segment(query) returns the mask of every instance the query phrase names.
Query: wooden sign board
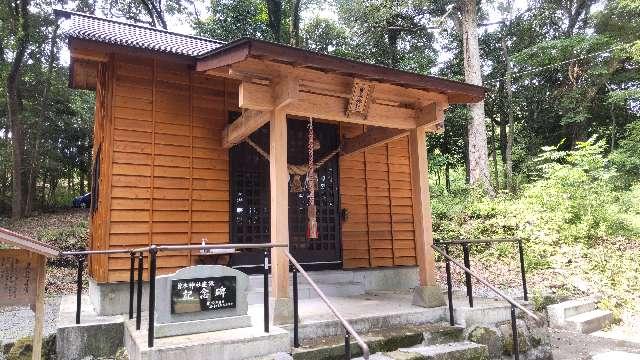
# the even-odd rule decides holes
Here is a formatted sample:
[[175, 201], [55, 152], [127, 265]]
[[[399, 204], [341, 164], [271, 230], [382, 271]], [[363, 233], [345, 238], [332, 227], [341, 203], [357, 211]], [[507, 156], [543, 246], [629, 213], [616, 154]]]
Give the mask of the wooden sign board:
[[346, 113], [347, 117], [350, 117], [353, 113], [357, 113], [361, 115], [366, 119], [368, 111], [368, 107], [371, 100], [371, 95], [373, 91], [373, 83], [364, 80], [358, 79], [354, 79], [351, 97], [350, 97]]
[[42, 270], [43, 262], [42, 255], [28, 251], [19, 249], [0, 249], [0, 306], [8, 306], [35, 305], [37, 291], [38, 277]]

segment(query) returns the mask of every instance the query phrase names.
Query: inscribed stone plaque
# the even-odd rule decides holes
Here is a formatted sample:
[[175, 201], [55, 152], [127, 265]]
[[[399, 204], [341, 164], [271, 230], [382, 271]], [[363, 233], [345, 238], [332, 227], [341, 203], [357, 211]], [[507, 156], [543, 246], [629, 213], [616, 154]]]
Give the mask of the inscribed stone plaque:
[[10, 306], [35, 304], [36, 291], [38, 271], [41, 263], [39, 260], [40, 255], [25, 250], [15, 249], [0, 249], [0, 306]]
[[196, 312], [201, 311], [211, 311], [236, 307], [236, 276], [223, 276], [221, 277], [214, 277], [187, 279], [180, 279], [172, 280], [171, 303], [171, 314]]
[[250, 316], [247, 315], [249, 277], [240, 271], [220, 265], [199, 265], [181, 269], [173, 274], [156, 277], [155, 305], [155, 325], [157, 337], [162, 337], [197, 333], [251, 326]]

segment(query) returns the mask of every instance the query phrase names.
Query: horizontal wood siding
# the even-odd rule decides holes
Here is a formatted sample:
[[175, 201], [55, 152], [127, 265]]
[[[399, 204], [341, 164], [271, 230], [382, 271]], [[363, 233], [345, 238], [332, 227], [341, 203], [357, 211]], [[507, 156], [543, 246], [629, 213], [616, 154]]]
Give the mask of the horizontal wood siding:
[[[183, 64], [171, 63], [159, 59], [118, 55], [114, 62], [115, 75], [113, 97], [113, 140], [110, 223], [108, 243], [111, 249], [145, 246], [150, 244], [165, 245], [200, 244], [205, 237], [208, 244], [229, 242], [229, 204], [228, 151], [220, 146], [221, 132], [227, 121], [227, 109], [234, 98], [225, 94], [226, 80], [196, 74]], [[158, 262], [158, 274], [170, 273], [196, 262], [196, 253], [184, 252], [160, 252]], [[109, 275], [97, 280], [111, 282], [128, 281], [129, 257], [125, 255], [110, 255], [106, 266]]]
[[[365, 160], [364, 153], [358, 153], [339, 158], [340, 182], [340, 190], [341, 206], [348, 211], [348, 219], [342, 223], [342, 234], [343, 266], [347, 268], [370, 267], [370, 248], [367, 205], [366, 186], [363, 180], [365, 176]], [[363, 125], [341, 124], [341, 137], [354, 137], [363, 131]]]
[[[348, 219], [342, 226], [343, 252], [344, 268], [395, 266], [416, 264], [409, 161], [408, 138], [404, 137], [392, 142], [372, 148], [366, 151], [346, 156], [340, 159], [341, 202], [349, 214]], [[352, 137], [363, 132], [363, 126], [341, 124], [342, 136]]]

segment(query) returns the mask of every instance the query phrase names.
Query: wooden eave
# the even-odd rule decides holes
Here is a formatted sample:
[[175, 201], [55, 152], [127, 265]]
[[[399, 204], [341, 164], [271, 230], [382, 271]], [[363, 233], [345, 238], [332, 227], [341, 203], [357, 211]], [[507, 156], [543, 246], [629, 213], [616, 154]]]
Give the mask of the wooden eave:
[[35, 240], [25, 236], [0, 227], [0, 242], [9, 244], [13, 246], [43, 255], [47, 257], [55, 257], [60, 254], [60, 250], [54, 247], [44, 243]]
[[[92, 40], [80, 39], [72, 37], [68, 39], [68, 46], [70, 53], [70, 61], [69, 86], [74, 89], [95, 90], [95, 82], [87, 81], [84, 78], [95, 78], [98, 63], [108, 61], [110, 54], [121, 54], [131, 56], [135, 56], [154, 57], [163, 60], [185, 64], [195, 67], [196, 59], [192, 57], [145, 49], [111, 44]], [[93, 75], [89, 74], [94, 71]]]
[[205, 72], [210, 70], [232, 65], [250, 59], [255, 59], [283, 64], [351, 77], [364, 79], [398, 86], [443, 94], [447, 96], [449, 104], [460, 103], [473, 103], [483, 100], [485, 95], [485, 87], [444, 79], [437, 77], [418, 74], [386, 67], [314, 52], [280, 44], [254, 39], [244, 38], [229, 43], [202, 56], [196, 61], [196, 70]]

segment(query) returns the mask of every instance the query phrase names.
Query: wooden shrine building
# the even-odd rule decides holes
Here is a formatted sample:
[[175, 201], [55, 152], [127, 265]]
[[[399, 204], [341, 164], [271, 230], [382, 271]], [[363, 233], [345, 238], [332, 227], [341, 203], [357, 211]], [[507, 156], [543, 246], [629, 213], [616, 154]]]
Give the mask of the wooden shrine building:
[[[157, 244], [246, 243], [288, 243], [292, 255], [311, 269], [339, 269], [418, 266], [420, 286], [435, 286], [425, 133], [442, 131], [444, 111], [450, 104], [473, 103], [484, 99], [483, 87], [388, 68], [254, 39], [242, 39], [227, 43], [71, 12], [57, 10], [57, 15], [63, 18], [70, 51], [70, 87], [96, 91], [93, 155], [93, 199], [91, 207], [91, 249], [120, 249]], [[318, 180], [315, 202], [317, 207], [318, 239], [307, 238], [307, 192], [294, 190], [295, 171], [308, 162], [308, 119], [313, 118], [315, 160], [326, 160], [317, 170]], [[98, 284], [128, 281], [129, 258], [127, 254], [91, 257], [89, 274]], [[277, 250], [272, 253], [275, 298], [288, 298], [288, 263]], [[166, 252], [158, 260], [160, 275], [198, 262], [198, 253]], [[250, 254], [239, 254], [234, 265], [256, 265], [261, 259]]]

